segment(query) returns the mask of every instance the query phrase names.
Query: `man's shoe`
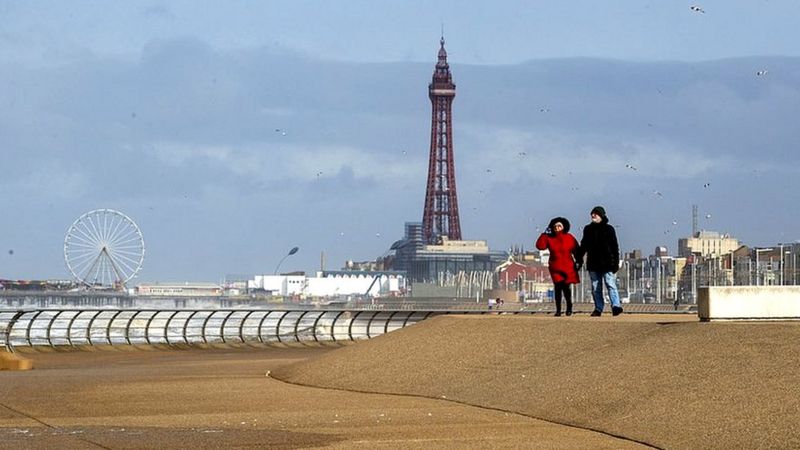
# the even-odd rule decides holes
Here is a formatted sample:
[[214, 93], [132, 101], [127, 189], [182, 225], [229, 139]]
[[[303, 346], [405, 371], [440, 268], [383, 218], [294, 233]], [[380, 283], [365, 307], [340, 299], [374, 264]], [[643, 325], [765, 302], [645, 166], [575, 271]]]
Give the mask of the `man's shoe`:
[[601, 316], [602, 312], [598, 310], [595, 309], [590, 315], [592, 317], [596, 317]]
[[560, 311], [557, 312], [553, 315], [556, 317], [560, 317], [562, 315]]
[[623, 312], [623, 308], [618, 306], [613, 306], [612, 309], [612, 314], [613, 316], [617, 316], [621, 314]]
[[566, 316], [570, 316], [572, 315], [572, 311], [570, 310], [568, 310], [565, 314]]

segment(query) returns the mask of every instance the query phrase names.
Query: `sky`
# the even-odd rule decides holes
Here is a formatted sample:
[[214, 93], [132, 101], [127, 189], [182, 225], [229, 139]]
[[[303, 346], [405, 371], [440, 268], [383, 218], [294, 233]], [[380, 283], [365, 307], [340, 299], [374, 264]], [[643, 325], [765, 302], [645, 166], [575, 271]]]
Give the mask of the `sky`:
[[629, 0], [541, 2], [368, 1], [199, 2], [0, 1], [0, 192], [5, 204], [0, 229], [0, 278], [68, 278], [63, 248], [66, 231], [85, 212], [100, 208], [119, 210], [132, 218], [143, 232], [147, 255], [137, 281], [218, 281], [227, 274], [272, 273], [292, 246], [301, 249], [281, 262], [280, 271], [342, 268], [346, 260], [366, 261], [386, 254], [391, 243], [402, 237], [404, 221], [421, 221], [429, 147], [430, 103], [426, 94], [443, 30], [457, 94], [453, 107], [456, 174], [463, 238], [487, 240], [494, 250], [529, 247], [552, 216], [568, 216], [578, 236], [592, 206], [604, 204], [625, 251], [666, 246], [674, 255], [678, 238], [690, 235], [692, 204], [699, 205], [699, 227], [730, 234], [748, 245], [766, 246], [800, 240], [797, 209], [798, 141], [795, 123], [800, 111], [800, 2], [771, 0], [686, 2]]

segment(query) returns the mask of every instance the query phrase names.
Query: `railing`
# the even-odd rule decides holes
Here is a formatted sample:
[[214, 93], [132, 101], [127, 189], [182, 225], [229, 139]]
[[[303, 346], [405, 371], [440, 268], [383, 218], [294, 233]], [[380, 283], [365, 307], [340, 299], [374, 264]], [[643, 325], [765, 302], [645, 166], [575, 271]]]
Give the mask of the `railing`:
[[371, 338], [418, 322], [440, 312], [396, 311], [298, 310], [131, 310], [63, 309], [59, 310], [42, 309], [22, 311], [0, 311], [0, 345], [11, 351], [17, 346], [50, 346], [164, 344], [171, 345], [184, 344], [188, 345], [222, 343], [272, 343], [338, 341], [348, 341]]
[[[526, 309], [503, 307], [490, 310], [485, 307], [470, 309], [427, 309], [423, 310], [387, 309], [381, 304], [374, 309], [249, 310], [235, 309], [200, 309], [192, 310], [170, 309], [64, 309], [0, 310], [0, 346], [12, 351], [17, 346], [142, 345], [162, 344], [171, 345], [189, 345], [223, 343], [300, 343], [349, 341], [372, 338], [416, 323], [432, 316], [446, 314], [544, 314], [552, 311], [552, 305]], [[675, 313], [662, 305], [625, 305], [627, 313]], [[590, 307], [583, 308], [576, 305], [575, 312], [591, 311]], [[687, 309], [676, 312], [695, 313]]]

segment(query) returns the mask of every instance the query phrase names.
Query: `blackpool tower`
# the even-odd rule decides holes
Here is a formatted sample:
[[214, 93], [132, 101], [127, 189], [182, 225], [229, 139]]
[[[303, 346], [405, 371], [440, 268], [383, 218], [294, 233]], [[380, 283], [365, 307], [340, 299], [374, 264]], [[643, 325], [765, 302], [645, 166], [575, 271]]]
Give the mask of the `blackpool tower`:
[[461, 240], [461, 236], [456, 187], [452, 133], [452, 103], [455, 96], [455, 88], [449, 68], [443, 37], [441, 37], [438, 59], [429, 89], [429, 95], [432, 105], [432, 114], [429, 165], [423, 220], [423, 239], [426, 244], [438, 244], [443, 236], [451, 240]]

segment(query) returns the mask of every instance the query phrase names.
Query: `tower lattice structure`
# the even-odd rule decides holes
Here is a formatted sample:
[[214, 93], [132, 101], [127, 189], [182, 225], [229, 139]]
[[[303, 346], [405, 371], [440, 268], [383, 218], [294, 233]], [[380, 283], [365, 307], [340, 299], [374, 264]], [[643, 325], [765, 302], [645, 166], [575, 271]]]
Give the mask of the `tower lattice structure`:
[[429, 244], [437, 244], [444, 235], [451, 240], [461, 240], [461, 233], [458, 208], [455, 174], [452, 123], [452, 103], [455, 96], [455, 88], [448, 64], [444, 38], [441, 37], [438, 59], [429, 89], [429, 96], [432, 106], [431, 140], [430, 144], [429, 167], [423, 219], [423, 240]]

